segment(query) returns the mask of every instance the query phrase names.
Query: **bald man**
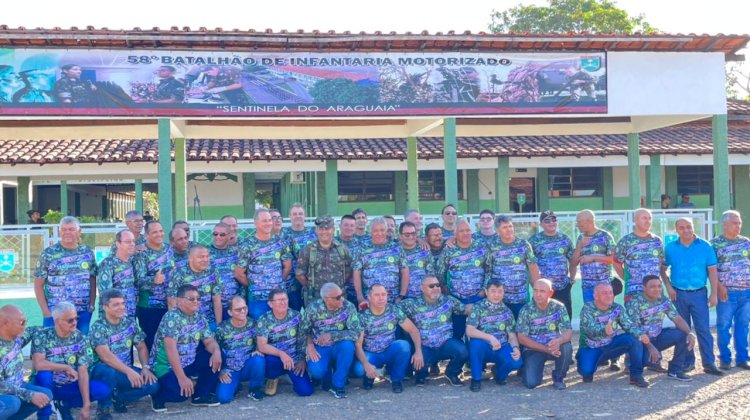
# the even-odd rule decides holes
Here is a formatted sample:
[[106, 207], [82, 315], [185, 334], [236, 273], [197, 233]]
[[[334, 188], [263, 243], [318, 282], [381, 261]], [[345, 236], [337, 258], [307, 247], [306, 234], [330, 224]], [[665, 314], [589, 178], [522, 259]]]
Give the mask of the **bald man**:
[[584, 303], [594, 301], [594, 287], [599, 284], [609, 284], [611, 280], [611, 267], [613, 260], [615, 245], [613, 236], [607, 231], [599, 228], [596, 224], [596, 219], [592, 210], [581, 210], [576, 217], [576, 225], [581, 232], [577, 240], [576, 248], [571, 258], [570, 271], [571, 282], [575, 279], [577, 268], [580, 264], [581, 272], [583, 297]]
[[622, 238], [617, 244], [615, 250], [614, 267], [620, 278], [625, 279], [625, 302], [634, 297], [639, 296], [643, 293], [644, 278], [648, 276], [660, 276], [662, 263], [664, 262], [664, 247], [662, 239], [650, 231], [652, 224], [652, 215], [649, 209], [641, 208], [634, 211], [635, 230]]
[[13, 305], [0, 306], [0, 418], [23, 419], [38, 411], [41, 417], [52, 415], [49, 403], [53, 396], [49, 389], [24, 382], [24, 359], [22, 353], [22, 348], [31, 342], [32, 330], [26, 328], [27, 321], [23, 312], [17, 307]]

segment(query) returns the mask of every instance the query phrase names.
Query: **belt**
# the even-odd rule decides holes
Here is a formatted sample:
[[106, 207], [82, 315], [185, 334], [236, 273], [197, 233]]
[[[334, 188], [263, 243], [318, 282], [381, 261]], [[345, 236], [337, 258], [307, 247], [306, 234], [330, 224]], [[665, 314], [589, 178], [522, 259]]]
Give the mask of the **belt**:
[[681, 289], [673, 286], [673, 290], [674, 289], [678, 291], [691, 293], [696, 292], [702, 292], [707, 290], [707, 288], [705, 286], [701, 288], [697, 289], [687, 290], [689, 289]]

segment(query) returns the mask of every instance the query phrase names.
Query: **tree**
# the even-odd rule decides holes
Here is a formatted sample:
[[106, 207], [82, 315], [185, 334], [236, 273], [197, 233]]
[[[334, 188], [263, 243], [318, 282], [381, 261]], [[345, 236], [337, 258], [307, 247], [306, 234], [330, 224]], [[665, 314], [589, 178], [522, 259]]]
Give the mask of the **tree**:
[[653, 33], [658, 31], [647, 22], [642, 14], [634, 17], [629, 15], [626, 11], [617, 7], [615, 3], [605, 0], [549, 0], [549, 6], [521, 5], [502, 11], [495, 11], [491, 14], [492, 20], [488, 27], [493, 33], [504, 33], [511, 32], [522, 33], [526, 32], [547, 33], [587, 32], [594, 33], [615, 33], [626, 34], [638, 32], [643, 33]]
[[354, 104], [377, 103], [379, 99], [379, 94], [377, 86], [370, 86], [362, 85], [347, 79], [338, 78], [329, 80], [321, 80], [315, 83], [313, 87], [309, 90], [310, 95], [314, 98], [315, 103], [330, 104]]
[[727, 63], [727, 95], [732, 98], [750, 101], [750, 67], [744, 66], [745, 62], [735, 62], [731, 63]]

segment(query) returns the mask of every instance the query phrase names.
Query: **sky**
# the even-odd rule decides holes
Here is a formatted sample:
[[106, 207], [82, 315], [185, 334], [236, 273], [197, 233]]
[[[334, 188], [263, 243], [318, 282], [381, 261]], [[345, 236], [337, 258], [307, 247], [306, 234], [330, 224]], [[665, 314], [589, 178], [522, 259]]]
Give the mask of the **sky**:
[[[468, 30], [474, 33], [487, 30], [492, 10], [503, 10], [520, 4], [547, 4], [539, 0], [467, 0], [460, 2], [412, 0], [381, 0], [362, 2], [347, 0], [291, 0], [251, 1], [221, 0], [188, 2], [183, 0], [179, 1], [129, 0], [123, 2], [80, 0], [73, 2], [61, 2], [57, 0], [34, 0], [32, 8], [20, 7], [24, 2], [13, 2], [3, 7], [0, 24], [13, 28], [21, 26], [28, 28], [79, 27], [93, 26], [97, 28], [122, 29], [159, 27], [163, 29], [188, 26], [195, 29], [202, 27], [261, 31], [266, 29], [295, 31], [299, 29], [342, 32], [348, 30], [354, 32], [394, 31], [399, 33], [427, 31], [431, 33], [454, 30], [459, 33]], [[644, 14], [647, 21], [663, 32], [671, 33], [750, 34], [750, 24], [747, 18], [750, 8], [746, 0], [713, 0], [709, 2], [689, 0], [620, 0], [615, 4], [633, 15]]]

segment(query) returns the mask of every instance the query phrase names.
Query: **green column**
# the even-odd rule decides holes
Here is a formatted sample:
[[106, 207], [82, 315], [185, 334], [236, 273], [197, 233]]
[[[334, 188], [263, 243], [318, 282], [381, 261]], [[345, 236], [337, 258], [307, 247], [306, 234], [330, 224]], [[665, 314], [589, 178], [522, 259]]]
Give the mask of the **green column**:
[[[745, 215], [750, 214], [750, 165], [736, 165], [732, 166], [732, 172], [734, 199], [734, 209]], [[742, 227], [742, 235], [746, 236], [750, 236], [750, 223], [745, 223]]]
[[401, 171], [394, 171], [394, 190], [395, 212], [397, 214], [404, 214], [407, 209], [407, 172]]
[[672, 205], [672, 207], [679, 202], [678, 192], [677, 173], [677, 166], [665, 166], [665, 180], [666, 194], [670, 196]]
[[248, 219], [254, 217], [256, 194], [256, 182], [254, 173], [242, 173], [243, 193], [243, 218]]
[[640, 169], [639, 158], [639, 133], [628, 133], [628, 169], [629, 191], [629, 202], [631, 210], [641, 207]]
[[495, 172], [495, 186], [496, 184], [495, 193], [496, 193], [495, 202], [496, 211], [502, 213], [506, 213], [510, 212], [510, 185], [509, 178], [510, 180], [509, 156], [498, 156], [498, 166]]
[[444, 146], [445, 196], [446, 204], [450, 203], [454, 205], [458, 205], [458, 186], [456, 140], [456, 122], [455, 118], [446, 118], [444, 121], [444, 136], [443, 140]]
[[327, 210], [325, 196], [326, 198], [325, 172], [316, 172], [316, 190], [318, 199], [317, 204], [316, 215], [328, 215], [329, 213]]
[[142, 179], [136, 179], [134, 183], [135, 203], [135, 209], [142, 214], [144, 213], [143, 188], [143, 184]]
[[602, 170], [602, 210], [614, 210], [614, 190], [613, 171], [612, 167], [603, 167]]
[[419, 209], [418, 167], [417, 152], [417, 137], [407, 137], [407, 190], [408, 194], [407, 205], [408, 209]]
[[168, 232], [172, 225], [174, 219], [172, 203], [173, 198], [172, 193], [173, 185], [172, 181], [171, 154], [172, 149], [171, 144], [171, 136], [170, 121], [167, 119], [159, 119], [158, 122], [158, 170], [158, 193], [159, 213], [160, 221], [165, 231]]
[[69, 214], [69, 197], [67, 181], [63, 179], [60, 184], [60, 191], [61, 211], [63, 215]]
[[25, 224], [28, 219], [27, 212], [31, 209], [30, 196], [30, 183], [31, 185], [30, 177], [24, 176], [21, 177], [17, 177], [17, 190], [16, 213], [16, 217], [18, 224]]
[[713, 116], [712, 121], [713, 157], [713, 166], [714, 214], [715, 220], [719, 221], [723, 212], [730, 209], [728, 142], [727, 114]]
[[334, 216], [338, 216], [338, 177], [337, 160], [326, 160], [325, 185], [325, 206], [328, 215]]
[[536, 184], [537, 200], [536, 199], [537, 206], [537, 210], [541, 212], [545, 211], [550, 209], [549, 188], [549, 174], [548, 168], [537, 168]]
[[647, 186], [647, 190], [645, 206], [646, 207], [654, 209], [661, 209], [661, 155], [650, 155], [650, 165], [646, 168]]
[[469, 214], [477, 214], [481, 211], [480, 207], [479, 186], [479, 169], [471, 169], [466, 171], [467, 181], [467, 192], [466, 196], [467, 204], [467, 209]]
[[187, 208], [186, 165], [185, 142], [185, 138], [176, 138], [174, 142], [175, 179], [175, 198], [174, 196], [175, 207], [174, 212], [175, 216], [175, 220], [187, 220]]

